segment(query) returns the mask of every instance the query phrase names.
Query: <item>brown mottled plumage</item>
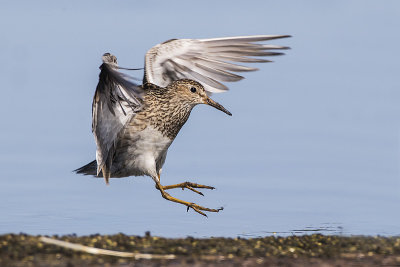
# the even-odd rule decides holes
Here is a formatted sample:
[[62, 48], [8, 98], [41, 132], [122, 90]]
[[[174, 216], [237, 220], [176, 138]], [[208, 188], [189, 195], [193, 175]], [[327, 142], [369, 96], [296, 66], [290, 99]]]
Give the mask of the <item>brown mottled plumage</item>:
[[[158, 176], [165, 160], [166, 151], [182, 127], [186, 122], [194, 106], [201, 103], [205, 103], [210, 100], [201, 84], [192, 80], [184, 79], [173, 82], [165, 88], [158, 87], [152, 84], [146, 84], [142, 87], [144, 91], [142, 108], [136, 112], [135, 116], [130, 120], [119, 134], [113, 151], [112, 160], [106, 163], [102, 172], [110, 172], [110, 177], [124, 177], [134, 175], [151, 175], [151, 173], [137, 170], [137, 164], [132, 163], [132, 156], [139, 150], [138, 145], [145, 142], [155, 134], [148, 136], [142, 136], [140, 133], [147, 129], [151, 131], [160, 132], [162, 136], [158, 137], [166, 143], [156, 158], [156, 170]], [[221, 106], [214, 101], [214, 106], [230, 115], [232, 115]], [[195, 92], [192, 91], [195, 87]]]
[[[165, 88], [158, 87], [144, 90], [146, 93], [144, 97], [145, 103], [144, 112], [138, 113], [139, 117], [143, 113], [158, 114], [155, 116], [147, 115], [148, 123], [153, 126], [158, 130], [163, 133], [163, 135], [171, 139], [175, 138], [181, 128], [187, 120], [193, 107], [198, 104], [198, 99], [202, 99], [207, 97], [203, 87], [201, 84], [193, 80], [183, 79], [174, 82]], [[190, 92], [190, 88], [195, 87], [197, 90], [197, 94], [194, 98], [194, 93]]]

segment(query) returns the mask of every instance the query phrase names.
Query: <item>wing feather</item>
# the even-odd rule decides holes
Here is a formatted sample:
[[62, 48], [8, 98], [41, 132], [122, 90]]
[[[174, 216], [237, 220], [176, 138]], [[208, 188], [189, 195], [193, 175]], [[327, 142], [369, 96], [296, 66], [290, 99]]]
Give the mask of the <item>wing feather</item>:
[[220, 82], [234, 82], [245, 78], [233, 72], [240, 72], [255, 71], [259, 69], [240, 65], [235, 62], [254, 63], [273, 62], [263, 57], [279, 56], [285, 53], [272, 51], [270, 50], [284, 50], [290, 47], [267, 44], [261, 44], [257, 42], [289, 37], [288, 35], [257, 35], [253, 36], [245, 36], [229, 37], [206, 39], [173, 39], [153, 47], [146, 53], [145, 62], [145, 75], [144, 82], [149, 82], [164, 87], [175, 80], [185, 78], [194, 79], [202, 83], [208, 92], [223, 92], [229, 89]]
[[198, 81], [202, 83], [206, 91], [213, 93], [223, 92], [229, 89], [226, 86], [210, 77], [203, 75], [195, 70], [171, 60], [171, 61], [168, 62], [173, 66], [175, 72], [174, 75], [175, 75], [180, 79], [187, 78], [192, 79]]
[[200, 57], [196, 57], [195, 60], [201, 64], [205, 64], [211, 67], [212, 68], [217, 68], [222, 70], [238, 72], [253, 71], [259, 70], [256, 68], [254, 68], [226, 62], [208, 58]]
[[[131, 81], [130, 77], [123, 73], [118, 71], [115, 57], [107, 53], [103, 57], [103, 63], [100, 67], [101, 71], [99, 76], [99, 80], [94, 97], [92, 107], [92, 129], [95, 139], [97, 147], [96, 154], [97, 168], [97, 176], [103, 169], [103, 176], [107, 179], [110, 173], [112, 159], [111, 158], [118, 135], [125, 125], [136, 113], [141, 107], [143, 93], [143, 89], [135, 83]], [[116, 62], [111, 62], [113, 58]]]

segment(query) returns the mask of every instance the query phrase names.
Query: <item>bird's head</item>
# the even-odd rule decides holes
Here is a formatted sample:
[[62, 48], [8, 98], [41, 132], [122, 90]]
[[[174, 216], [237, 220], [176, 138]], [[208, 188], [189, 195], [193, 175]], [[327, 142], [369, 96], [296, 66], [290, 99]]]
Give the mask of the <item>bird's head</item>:
[[231, 116], [232, 114], [227, 110], [220, 104], [210, 98], [207, 94], [204, 88], [200, 83], [193, 80], [185, 79], [181, 79], [183, 80], [178, 80], [173, 82], [168, 86], [171, 91], [175, 96], [178, 101], [181, 101], [187, 104], [194, 106], [198, 104], [206, 104], [211, 106]]

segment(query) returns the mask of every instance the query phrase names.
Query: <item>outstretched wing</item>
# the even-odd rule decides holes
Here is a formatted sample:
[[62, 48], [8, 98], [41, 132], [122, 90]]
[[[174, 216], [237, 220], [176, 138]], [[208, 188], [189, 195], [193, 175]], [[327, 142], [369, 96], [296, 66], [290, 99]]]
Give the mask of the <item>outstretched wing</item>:
[[255, 36], [245, 36], [205, 39], [173, 39], [157, 45], [152, 48], [146, 53], [145, 62], [145, 75], [144, 82], [149, 82], [164, 87], [171, 83], [172, 81], [185, 78], [192, 79], [201, 82], [207, 91], [212, 93], [223, 92], [229, 89], [220, 82], [234, 82], [245, 78], [232, 72], [239, 72], [254, 71], [259, 69], [240, 65], [231, 62], [271, 62], [271, 61], [260, 57], [283, 55], [283, 53], [274, 51], [277, 50], [287, 49], [289, 47], [266, 44], [259, 44], [257, 42], [289, 37], [289, 35], [257, 35]]
[[108, 53], [103, 55], [103, 63], [100, 67], [101, 71], [99, 76], [99, 80], [94, 97], [92, 107], [92, 129], [95, 139], [97, 147], [96, 155], [97, 165], [97, 176], [102, 170], [107, 182], [110, 175], [110, 171], [112, 160], [112, 155], [118, 135], [125, 125], [136, 113], [141, 107], [143, 91], [141, 87], [131, 81], [130, 77], [120, 72], [117, 65], [116, 57]]

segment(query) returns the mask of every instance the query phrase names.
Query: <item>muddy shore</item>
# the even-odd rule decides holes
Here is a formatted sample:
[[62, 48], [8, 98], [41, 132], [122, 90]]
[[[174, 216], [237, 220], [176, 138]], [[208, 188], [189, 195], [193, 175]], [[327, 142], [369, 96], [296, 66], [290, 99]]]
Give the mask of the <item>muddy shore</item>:
[[176, 255], [176, 259], [139, 259], [89, 254], [41, 242], [39, 236], [35, 236], [23, 234], [10, 234], [0, 235], [0, 266], [64, 266], [68, 267], [77, 266], [236, 266], [367, 266], [400, 266], [400, 237], [376, 237], [356, 236], [352, 237], [321, 235], [312, 235], [281, 237], [270, 236], [261, 238], [210, 238], [200, 239], [191, 237], [174, 239], [151, 236], [148, 232], [145, 236], [129, 236], [124, 234], [79, 236], [72, 235], [58, 236], [49, 236], [56, 239], [93, 247], [124, 252], [159, 254], [163, 255], [170, 254]]

